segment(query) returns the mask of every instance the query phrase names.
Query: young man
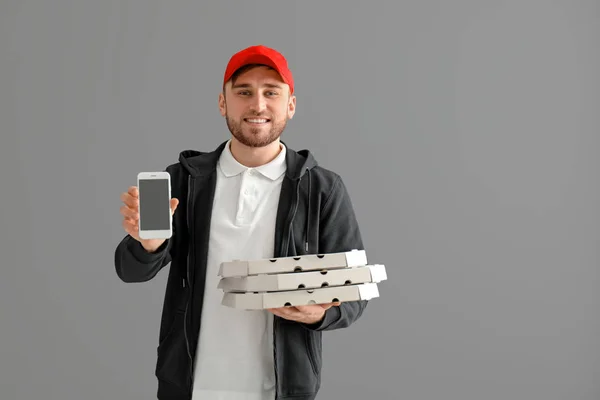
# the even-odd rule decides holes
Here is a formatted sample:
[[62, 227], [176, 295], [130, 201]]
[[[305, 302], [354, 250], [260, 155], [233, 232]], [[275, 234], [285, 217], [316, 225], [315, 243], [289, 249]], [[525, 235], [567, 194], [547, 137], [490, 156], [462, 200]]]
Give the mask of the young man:
[[156, 374], [158, 381], [158, 399], [208, 399], [212, 400], [315, 399], [320, 386], [322, 359], [322, 332], [347, 327], [359, 318], [366, 306], [366, 301], [279, 308], [262, 311], [244, 311], [221, 306], [223, 292], [217, 288], [220, 262], [242, 259], [272, 258], [306, 254], [341, 252], [364, 248], [348, 191], [339, 175], [320, 166], [308, 150], [292, 151], [279, 138], [295, 111], [294, 81], [285, 58], [275, 50], [262, 46], [252, 46], [233, 55], [226, 68], [222, 92], [219, 96], [219, 108], [231, 133], [231, 138], [211, 152], [182, 151], [178, 162], [167, 167], [172, 179], [172, 201], [174, 233], [170, 240], [141, 240], [138, 234], [137, 187], [131, 187], [122, 197], [123, 226], [127, 234], [115, 250], [115, 263], [117, 275], [125, 282], [142, 282], [150, 280], [166, 265], [170, 265], [160, 328]]

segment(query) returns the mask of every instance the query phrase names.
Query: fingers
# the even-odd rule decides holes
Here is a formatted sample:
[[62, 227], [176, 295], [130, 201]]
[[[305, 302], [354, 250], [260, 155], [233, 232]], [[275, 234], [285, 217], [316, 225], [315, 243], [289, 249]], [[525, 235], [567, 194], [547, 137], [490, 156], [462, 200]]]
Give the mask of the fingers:
[[120, 198], [123, 203], [129, 207], [134, 209], [138, 209], [137, 208], [139, 204], [139, 200], [138, 197], [132, 195], [128, 192], [126, 192], [121, 194]]
[[126, 233], [137, 239], [139, 232], [139, 226], [138, 226], [136, 221], [133, 221], [129, 219], [125, 219], [122, 221], [122, 225]]
[[282, 313], [286, 313], [289, 314], [293, 312], [297, 312], [298, 310], [296, 307], [292, 306], [285, 306], [283, 307], [267, 309], [270, 311], [274, 311]]
[[267, 310], [276, 316], [283, 318], [286, 318], [286, 315], [283, 314], [280, 310], [281, 309], [269, 309]]
[[308, 315], [313, 314], [319, 310], [323, 309], [326, 310], [334, 306], [338, 306], [342, 303], [338, 302], [327, 303], [310, 305], [304, 305], [290, 306], [278, 308], [268, 309], [276, 315], [284, 317], [290, 317], [304, 315]]
[[321, 307], [328, 309], [334, 306], [340, 306], [341, 304], [341, 302], [337, 301], [339, 302], [333, 302], [329, 303], [321, 304]]
[[136, 221], [139, 219], [139, 213], [135, 210], [125, 205], [122, 205], [120, 209], [120, 213], [126, 218], [131, 220]]
[[326, 310], [334, 306], [338, 306], [342, 303], [338, 302], [333, 302], [329, 303], [325, 303], [310, 305], [305, 305], [303, 306], [299, 305], [295, 307], [301, 312], [306, 313], [311, 313], [316, 311], [320, 308], [319, 307]]
[[314, 310], [315, 305], [309, 305], [301, 306], [303, 305], [299, 305], [295, 307], [299, 312], [307, 314], [313, 312]]
[[178, 199], [176, 198], [172, 198], [170, 202], [170, 205], [171, 209], [173, 215], [175, 211], [176, 210], [179, 203]]
[[134, 186], [130, 186], [127, 192], [121, 193], [120, 199], [125, 204], [120, 207], [120, 213], [123, 217], [122, 226], [126, 233], [137, 239], [139, 234], [139, 229], [138, 222], [139, 218], [138, 207], [139, 202], [138, 195], [138, 189]]
[[139, 199], [139, 192], [137, 187], [135, 186], [130, 186], [127, 193], [131, 196], [137, 199], [138, 197]]
[[329, 303], [325, 304], [321, 304], [307, 305], [303, 306], [299, 305], [294, 307], [284, 307], [269, 309], [270, 312], [279, 317], [290, 320], [312, 324], [322, 320], [327, 309], [332, 307], [334, 303]]
[[298, 321], [304, 318], [305, 318], [305, 314], [297, 312], [290, 312], [289, 310], [275, 309], [271, 311], [274, 315], [275, 315], [281, 318], [294, 321]]
[[282, 307], [280, 308], [274, 308], [268, 310], [277, 316], [288, 319], [295, 317], [297, 317], [303, 315], [296, 307]]

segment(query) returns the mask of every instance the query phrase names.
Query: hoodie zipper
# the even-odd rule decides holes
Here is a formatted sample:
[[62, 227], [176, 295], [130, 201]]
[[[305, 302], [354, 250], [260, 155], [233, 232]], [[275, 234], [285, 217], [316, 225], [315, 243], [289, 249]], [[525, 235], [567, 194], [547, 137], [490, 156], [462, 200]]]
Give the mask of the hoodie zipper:
[[[291, 207], [294, 211], [289, 214], [285, 225], [284, 233], [286, 233], [285, 230], [287, 230], [287, 235], [283, 235], [284, 239], [281, 245], [280, 253], [283, 257], [288, 256], [289, 252], [289, 246], [290, 242], [289, 238], [292, 230], [293, 222], [294, 217], [297, 211], [297, 207], [299, 202], [299, 191], [300, 181], [298, 181], [296, 187], [295, 193], [294, 200]], [[278, 318], [274, 317], [273, 326], [273, 336], [274, 358], [274, 367], [276, 390], [276, 400], [280, 399], [279, 381], [278, 376], [277, 353], [277, 346], [276, 341], [277, 333], [277, 319]]]
[[191, 182], [191, 176], [188, 176], [187, 211], [187, 225], [189, 237], [187, 256], [186, 275], [188, 283], [188, 296], [184, 316], [184, 332], [187, 352], [190, 364], [189, 363], [190, 381], [193, 382], [193, 360], [191, 354], [187, 330], [187, 316], [189, 304], [191, 300], [192, 290], [192, 283], [190, 279], [190, 254], [192, 250], [193, 242], [193, 238], [190, 220], [192, 220], [191, 216], [193, 208], [191, 207], [192, 191], [193, 186]]

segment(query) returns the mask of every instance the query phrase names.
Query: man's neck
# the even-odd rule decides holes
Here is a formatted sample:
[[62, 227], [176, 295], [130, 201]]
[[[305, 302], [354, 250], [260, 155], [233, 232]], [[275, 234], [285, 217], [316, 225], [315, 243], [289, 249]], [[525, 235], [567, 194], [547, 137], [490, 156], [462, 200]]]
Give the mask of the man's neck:
[[236, 139], [232, 137], [230, 148], [233, 157], [241, 164], [250, 168], [254, 168], [269, 163], [278, 156], [282, 148], [279, 139], [266, 146], [257, 148], [245, 146]]

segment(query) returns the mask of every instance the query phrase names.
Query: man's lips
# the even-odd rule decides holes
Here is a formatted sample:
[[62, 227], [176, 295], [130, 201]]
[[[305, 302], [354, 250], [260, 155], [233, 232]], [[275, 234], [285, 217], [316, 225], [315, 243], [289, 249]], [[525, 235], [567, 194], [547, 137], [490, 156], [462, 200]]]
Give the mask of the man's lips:
[[244, 121], [251, 124], [262, 124], [270, 122], [270, 119], [266, 118], [244, 118]]

